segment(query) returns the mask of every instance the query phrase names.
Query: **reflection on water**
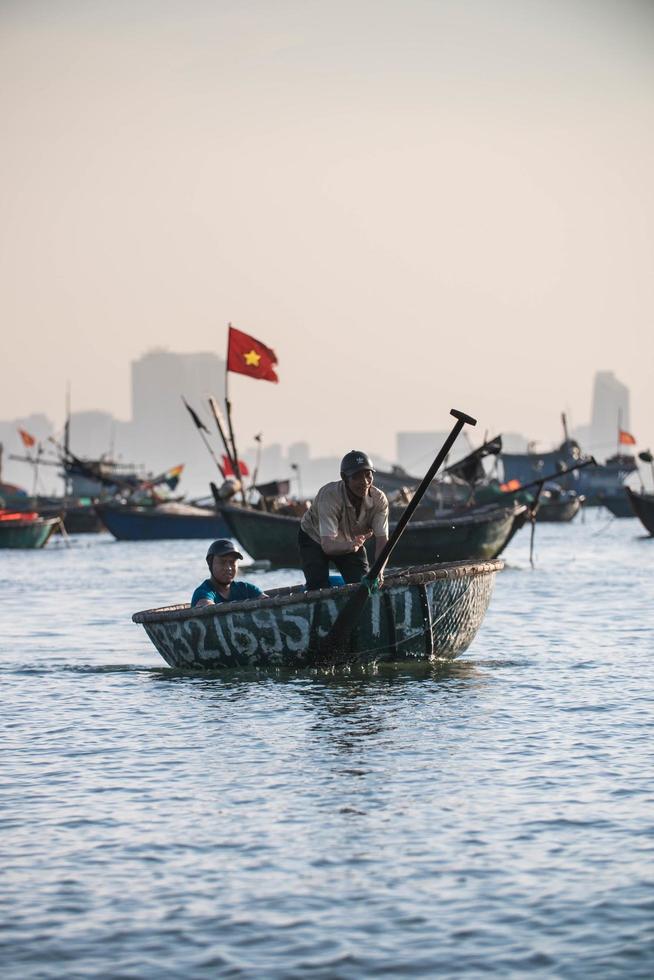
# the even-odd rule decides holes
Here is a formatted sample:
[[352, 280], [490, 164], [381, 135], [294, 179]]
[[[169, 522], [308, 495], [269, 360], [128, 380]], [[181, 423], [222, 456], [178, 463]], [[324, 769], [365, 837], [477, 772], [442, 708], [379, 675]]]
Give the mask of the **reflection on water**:
[[[79, 976], [245, 977], [482, 976], [649, 977], [654, 972], [650, 869], [654, 855], [651, 789], [653, 681], [650, 622], [654, 593], [649, 544], [622, 521], [602, 531], [588, 523], [537, 528], [535, 570], [529, 568], [528, 537], [516, 536], [481, 631], [464, 659], [322, 672], [179, 672], [166, 667], [130, 616], [134, 610], [185, 600], [204, 573], [196, 542], [149, 543], [145, 549], [101, 539], [41, 556], [9, 556], [0, 566], [3, 601], [0, 714], [5, 752], [0, 780], [2, 889], [0, 893], [0, 955], [4, 978]], [[289, 585], [295, 573], [254, 576], [259, 585]]]

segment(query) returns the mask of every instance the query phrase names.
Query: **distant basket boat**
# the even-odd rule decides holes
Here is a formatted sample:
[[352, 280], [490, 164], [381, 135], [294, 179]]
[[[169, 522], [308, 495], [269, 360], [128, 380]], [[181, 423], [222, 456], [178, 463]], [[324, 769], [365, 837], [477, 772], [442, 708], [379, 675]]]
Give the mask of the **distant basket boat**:
[[[509, 507], [488, 506], [424, 521], [413, 521], [406, 528], [393, 554], [393, 565], [406, 566], [477, 559], [488, 559], [497, 557], [526, 519], [527, 509], [523, 504]], [[232, 534], [253, 559], [270, 561], [272, 566], [286, 568], [299, 567], [298, 530], [300, 522], [298, 518], [230, 505], [225, 505], [222, 512]]]
[[625, 489], [634, 512], [650, 535], [654, 535], [654, 494], [638, 493], [627, 487]]
[[46, 518], [19, 519], [6, 519], [0, 520], [0, 549], [36, 549], [43, 548], [52, 534], [60, 525], [60, 518]]
[[[171, 668], [211, 670], [238, 667], [268, 667], [297, 668], [315, 666], [318, 647], [357, 586], [349, 585], [305, 593], [301, 586], [271, 590], [265, 598], [194, 608], [178, 605], [134, 613], [133, 622], [142, 624], [155, 647]], [[468, 648], [480, 626], [489, 603], [496, 572], [503, 567], [503, 562], [496, 560], [476, 563], [457, 562], [444, 565], [415, 567], [388, 574], [381, 589], [369, 598], [349, 642], [352, 664], [453, 658]]]
[[213, 509], [205, 508], [179, 502], [172, 502], [151, 506], [140, 506], [125, 504], [96, 504], [95, 510], [105, 527], [119, 540], [132, 540], [203, 539], [225, 537], [229, 535], [229, 530], [221, 515]]
[[572, 521], [581, 508], [584, 498], [571, 491], [565, 491], [559, 495], [553, 493], [548, 496], [541, 495], [536, 512], [536, 520], [540, 523], [566, 523]]

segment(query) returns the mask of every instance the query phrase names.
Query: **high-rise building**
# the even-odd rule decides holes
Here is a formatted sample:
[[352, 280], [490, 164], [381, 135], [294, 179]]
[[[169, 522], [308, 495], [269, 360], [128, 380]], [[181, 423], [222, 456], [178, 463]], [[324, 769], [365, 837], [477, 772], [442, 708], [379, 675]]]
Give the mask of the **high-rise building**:
[[161, 350], [152, 350], [132, 363], [132, 421], [142, 429], [162, 433], [168, 438], [171, 425], [176, 432], [186, 425], [187, 413], [181, 401], [182, 395], [193, 405], [205, 405], [208, 395], [214, 395], [220, 403], [223, 399], [225, 363], [223, 359], [211, 352], [184, 354]]
[[[213, 435], [216, 429], [207, 406], [208, 396], [212, 395], [222, 404], [224, 395], [225, 360], [212, 352], [191, 353], [187, 354], [157, 349], [146, 353], [131, 364], [132, 386], [132, 415], [133, 449], [142, 459], [147, 459], [149, 469], [162, 470], [179, 463], [185, 463], [187, 467], [186, 478], [199, 469], [213, 480], [217, 473], [182, 401], [182, 395], [203, 420]], [[214, 448], [218, 447], [218, 440], [213, 438]]]
[[447, 436], [448, 432], [398, 432], [396, 437], [397, 453], [397, 462], [412, 475], [419, 475], [427, 470]]
[[590, 434], [593, 452], [616, 452], [619, 428], [630, 431], [630, 411], [629, 388], [617, 379], [612, 371], [600, 371], [595, 374], [592, 399]]

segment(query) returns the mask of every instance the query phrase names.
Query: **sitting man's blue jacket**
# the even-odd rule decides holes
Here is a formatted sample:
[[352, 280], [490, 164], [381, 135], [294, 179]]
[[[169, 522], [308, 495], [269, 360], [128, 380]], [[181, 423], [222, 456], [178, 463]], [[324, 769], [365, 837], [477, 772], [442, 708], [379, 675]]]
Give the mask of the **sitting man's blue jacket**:
[[247, 582], [237, 581], [231, 582], [229, 599], [224, 599], [222, 595], [218, 592], [210, 579], [206, 579], [194, 591], [191, 601], [191, 606], [195, 606], [199, 600], [206, 598], [217, 604], [229, 601], [242, 601], [256, 598], [263, 595], [263, 591], [253, 584]]

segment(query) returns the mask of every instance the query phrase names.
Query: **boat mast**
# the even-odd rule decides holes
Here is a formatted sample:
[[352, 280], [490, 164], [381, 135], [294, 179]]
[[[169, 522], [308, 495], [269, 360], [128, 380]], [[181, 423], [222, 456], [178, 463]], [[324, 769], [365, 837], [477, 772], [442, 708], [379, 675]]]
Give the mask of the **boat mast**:
[[567, 425], [567, 417], [565, 412], [562, 412], [561, 415], [562, 427], [563, 425], [564, 439], [565, 443], [569, 442], [569, 435]]
[[[63, 446], [66, 460], [70, 457], [70, 418], [71, 386], [69, 380], [66, 387], [65, 413], [64, 434]], [[64, 490], [64, 497], [72, 496], [72, 481], [65, 466], [63, 468]]]

